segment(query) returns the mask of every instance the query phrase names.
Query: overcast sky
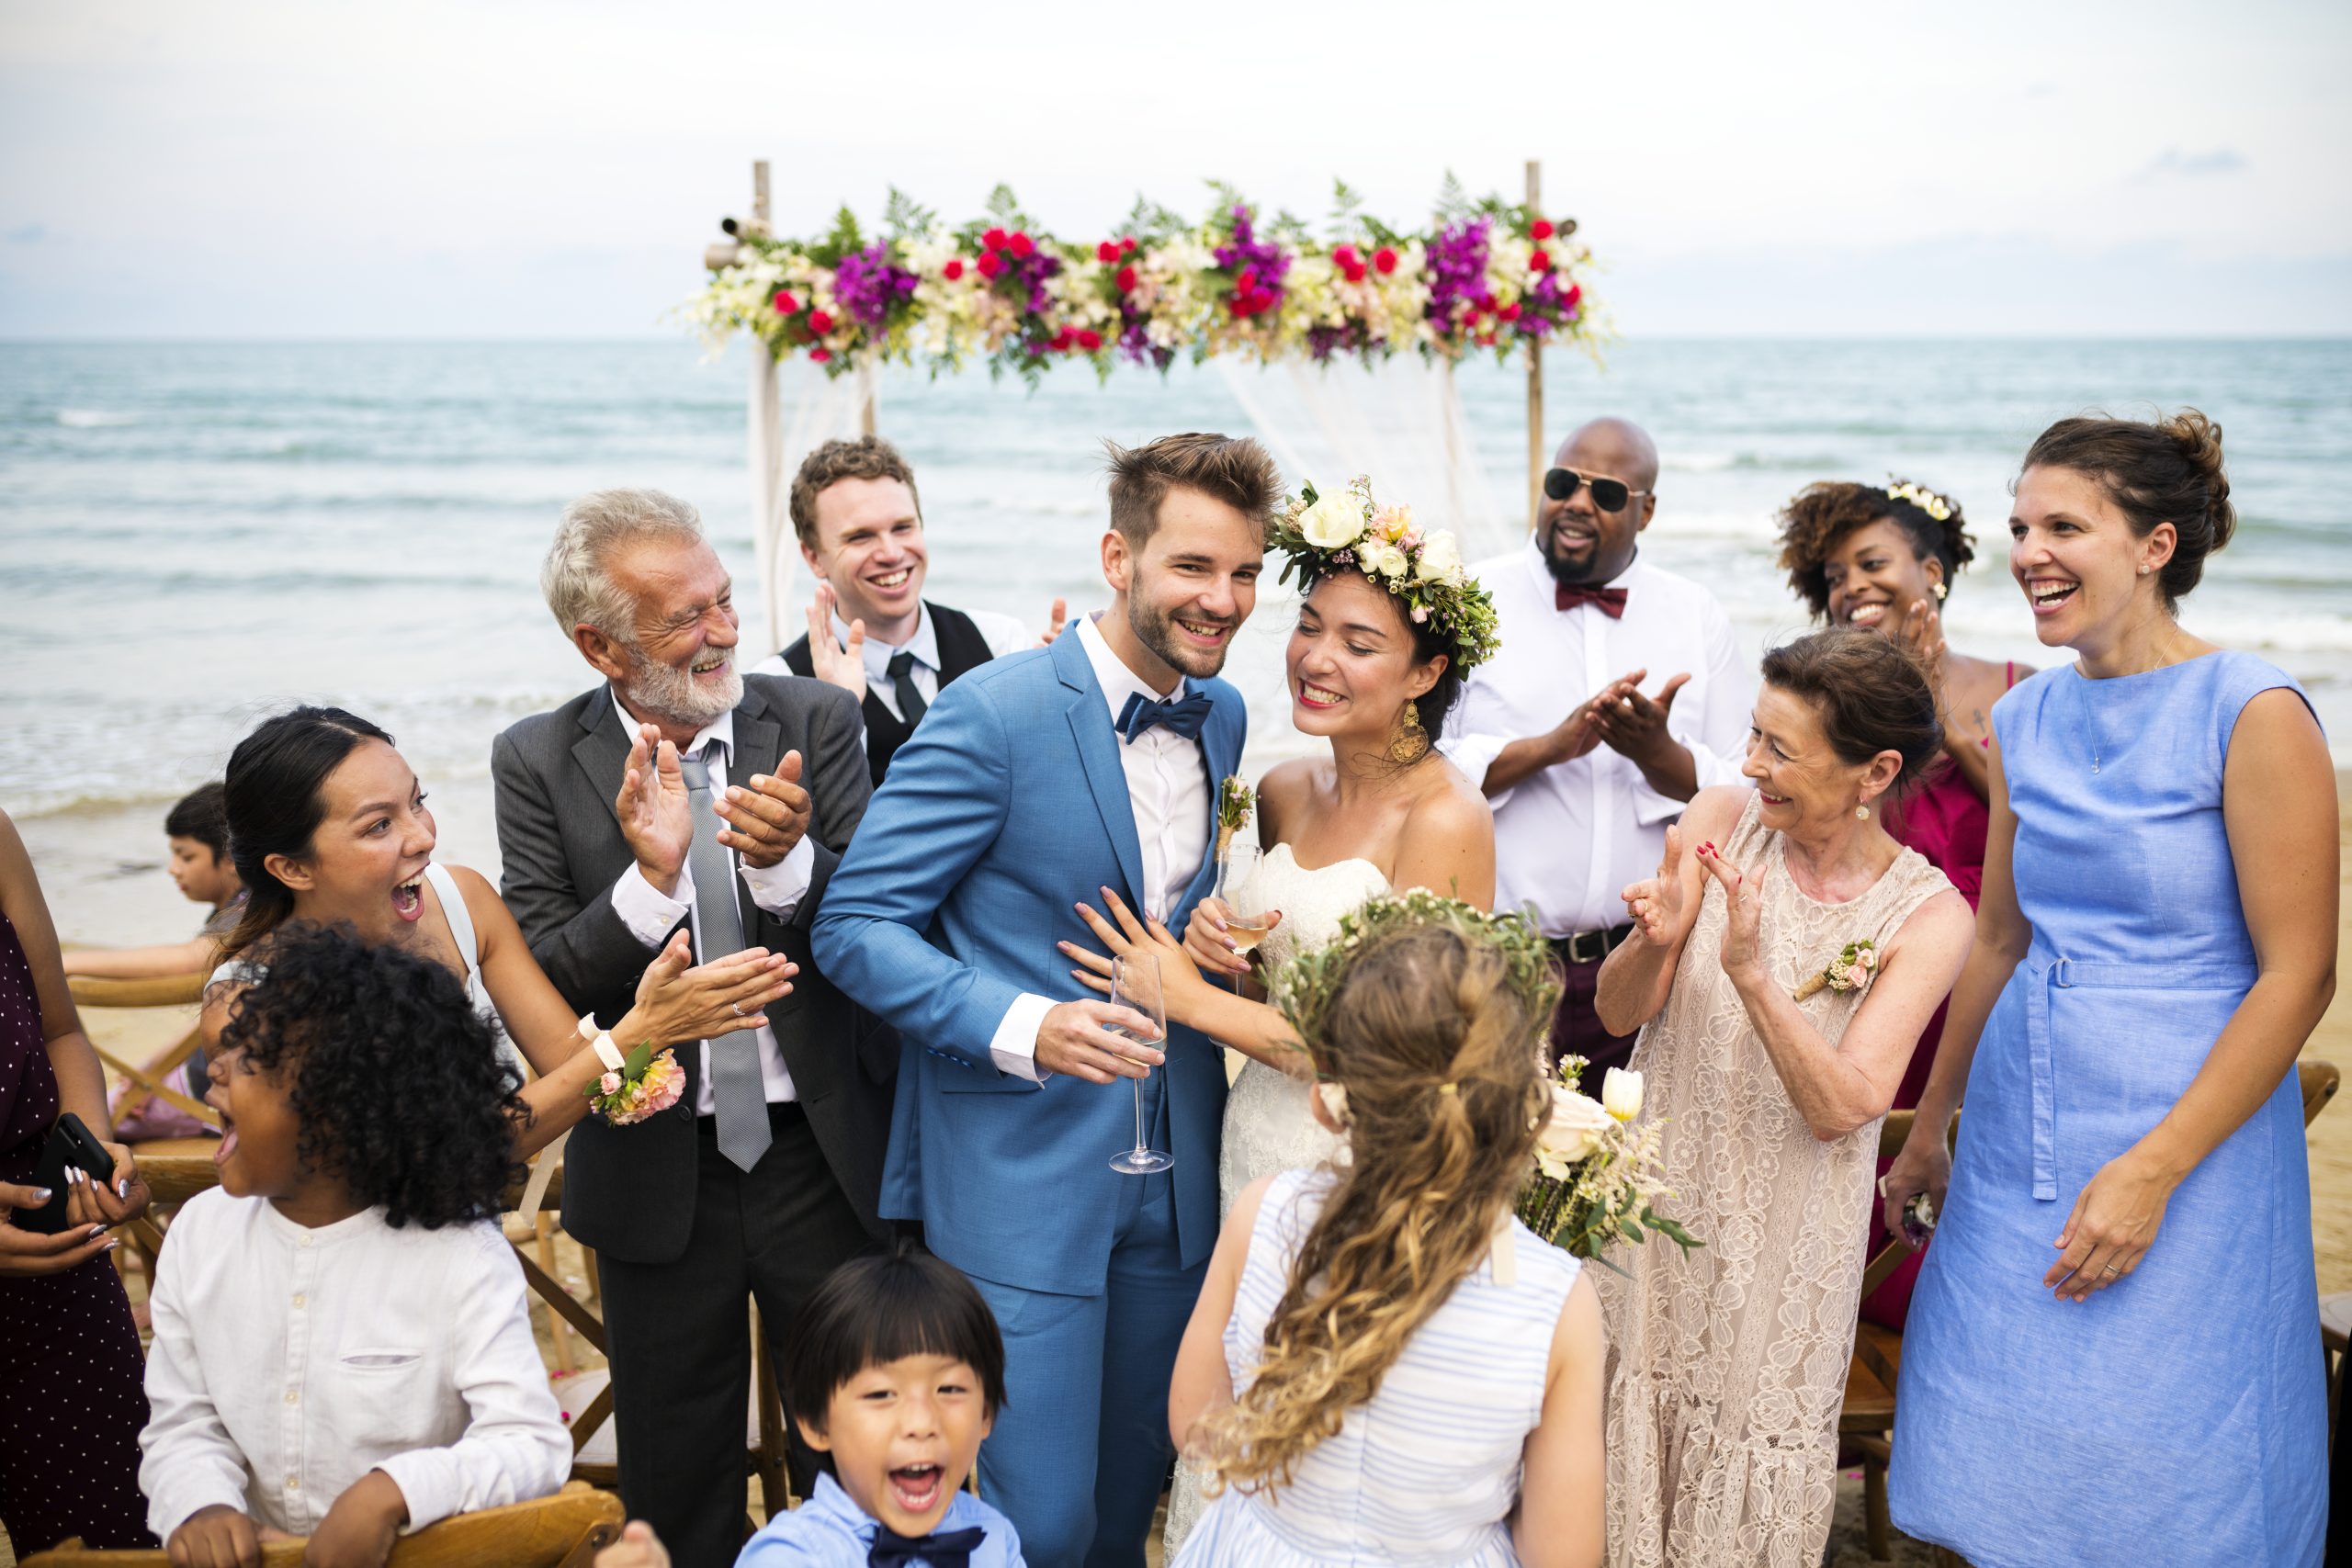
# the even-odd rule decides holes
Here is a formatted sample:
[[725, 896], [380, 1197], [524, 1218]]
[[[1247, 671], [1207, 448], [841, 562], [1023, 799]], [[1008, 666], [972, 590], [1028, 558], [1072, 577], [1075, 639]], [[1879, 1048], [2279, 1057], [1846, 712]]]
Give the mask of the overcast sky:
[[1607, 268], [1600, 286], [1626, 334], [2352, 333], [2352, 6], [2340, 1], [1724, 5], [1710, 0], [1231, 6], [1026, 3], [631, 6], [582, 1], [0, 0], [0, 337], [635, 336], [676, 333], [662, 315], [702, 279], [698, 257], [720, 214], [746, 209], [751, 159], [774, 160], [780, 225], [812, 230], [842, 200], [872, 217], [893, 182], [954, 218], [974, 211], [1001, 179], [1055, 231], [1092, 238], [1142, 194], [1195, 212], [1213, 175], [1303, 215], [1322, 215], [1336, 175], [1392, 221], [1419, 220], [1449, 167], [1474, 189], [1519, 190], [1524, 159], [1541, 158], [1548, 209], [1575, 216]]

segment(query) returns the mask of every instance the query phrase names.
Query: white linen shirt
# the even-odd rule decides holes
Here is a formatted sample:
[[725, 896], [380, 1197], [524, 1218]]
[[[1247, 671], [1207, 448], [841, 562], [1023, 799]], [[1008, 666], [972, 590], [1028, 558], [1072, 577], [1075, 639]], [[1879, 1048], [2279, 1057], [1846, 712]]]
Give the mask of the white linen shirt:
[[[891, 645], [869, 635], [862, 645], [862, 659], [870, 692], [892, 716], [904, 720], [898, 703], [895, 681], [887, 674], [890, 659], [902, 649], [914, 656], [909, 676], [926, 706], [938, 700], [941, 660], [933, 621], [927, 614], [920, 615], [914, 635], [903, 645]], [[961, 612], [975, 624], [994, 659], [1039, 645], [1037, 637], [1013, 617], [994, 611], [970, 610]], [[784, 676], [794, 674], [779, 651], [753, 666], [747, 673]], [[849, 624], [836, 612], [831, 623], [837, 644], [847, 647], [850, 631]]]
[[[1555, 605], [1555, 584], [1533, 539], [1521, 550], [1477, 564], [1471, 572], [1494, 596], [1501, 651], [1471, 673], [1440, 748], [1476, 784], [1509, 742], [1547, 733], [1611, 681], [1646, 668], [1641, 689], [1653, 695], [1678, 672], [1691, 674], [1668, 712], [1668, 732], [1691, 751], [1697, 787], [1739, 783], [1755, 694], [1727, 617], [1712, 593], [1695, 582], [1637, 559], [1611, 583], [1628, 592], [1622, 619], [1588, 604], [1562, 613]], [[1627, 919], [1621, 894], [1628, 884], [1655, 874], [1663, 852], [1665, 829], [1688, 805], [1654, 791], [1634, 763], [1602, 743], [1581, 758], [1554, 765], [1490, 797], [1496, 829], [1498, 910], [1533, 906], [1544, 933], [1554, 937], [1617, 926]]]
[[[650, 950], [657, 950], [679, 919], [695, 908], [695, 890], [690, 864], [682, 865], [675, 895], [664, 895], [649, 883], [634, 862], [614, 885], [613, 906], [625, 927]], [[779, 920], [789, 921], [813, 882], [815, 850], [806, 835], [777, 864], [763, 869], [734, 862], [756, 905]], [[681, 756], [702, 755], [716, 799], [728, 788], [728, 762], [734, 746], [731, 709], [697, 732]], [[766, 1102], [792, 1101], [797, 1095], [773, 1029], [764, 1023], [753, 1032]], [[708, 1042], [699, 1044], [703, 1056], [697, 1085], [697, 1114], [715, 1114], [715, 1092], [708, 1064]], [[643, 723], [614, 698], [624, 725], [635, 735]], [[692, 927], [696, 953], [704, 951], [698, 914]]]
[[522, 1271], [498, 1230], [489, 1223], [393, 1230], [379, 1207], [314, 1230], [288, 1220], [265, 1198], [238, 1198], [216, 1188], [188, 1200], [173, 1224], [151, 1296], [153, 1334], [144, 1381], [153, 1415], [141, 1435], [141, 1482], [152, 1530], [164, 1539], [202, 1507], [226, 1504], [265, 1527], [309, 1536], [341, 1495], [371, 1470], [383, 1470], [401, 1488], [414, 1529], [450, 1515], [528, 1500], [558, 1491], [571, 1470], [571, 1450], [529, 1325]]
[[[1117, 743], [1142, 856], [1143, 897], [1158, 900], [1148, 912], [1164, 919], [1170, 916], [1201, 867], [1208, 848], [1210, 794], [1201, 743], [1160, 727]], [[1023, 992], [1007, 1011], [990, 1043], [990, 1056], [1001, 1071], [1038, 1081], [1049, 1076], [1035, 1065], [1036, 1031], [1056, 999]], [[1081, 641], [1114, 725], [1132, 694], [1170, 702], [1187, 694], [1183, 681], [1170, 694], [1154, 692], [1112, 650], [1092, 619], [1081, 617], [1071, 633]], [[1100, 896], [1091, 888], [1072, 893], [1090, 902]]]

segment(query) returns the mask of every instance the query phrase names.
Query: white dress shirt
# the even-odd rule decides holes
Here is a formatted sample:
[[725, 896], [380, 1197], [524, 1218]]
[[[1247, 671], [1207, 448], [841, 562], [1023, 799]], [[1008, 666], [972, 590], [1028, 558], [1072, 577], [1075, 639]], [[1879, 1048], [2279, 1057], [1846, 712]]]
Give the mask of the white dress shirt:
[[[640, 868], [632, 862], [613, 887], [613, 908], [627, 928], [650, 951], [657, 950], [679, 919], [696, 908], [691, 865], [682, 865], [674, 896], [662, 894], [645, 879]], [[814, 879], [814, 846], [806, 836], [776, 864], [764, 868], [748, 866], [728, 851], [757, 906], [779, 920], [790, 920]], [[704, 728], [682, 751], [682, 757], [701, 756], [717, 800], [728, 786], [728, 764], [734, 742], [731, 709]], [[796, 1100], [797, 1093], [773, 1028], [764, 1024], [753, 1032], [766, 1101], [773, 1103]], [[707, 1041], [699, 1045], [703, 1057], [697, 1082], [697, 1114], [715, 1114], [715, 1093], [708, 1066]], [[642, 723], [615, 698], [623, 721], [634, 735]], [[705, 951], [697, 913], [692, 929], [696, 953]], [[625, 1051], [636, 1043], [619, 1042]]]
[[523, 1273], [498, 1229], [489, 1223], [391, 1229], [379, 1207], [316, 1230], [294, 1224], [266, 1201], [212, 1189], [189, 1199], [173, 1223], [151, 1298], [153, 1335], [144, 1379], [153, 1416], [141, 1435], [141, 1482], [151, 1528], [164, 1539], [202, 1507], [226, 1504], [267, 1528], [311, 1535], [343, 1492], [371, 1470], [383, 1470], [401, 1488], [414, 1529], [450, 1515], [528, 1500], [558, 1491], [570, 1472], [572, 1452], [528, 1322]]
[[[1554, 580], [1532, 539], [1521, 550], [1479, 563], [1471, 570], [1495, 599], [1501, 651], [1471, 673], [1440, 748], [1476, 784], [1509, 742], [1547, 733], [1612, 680], [1645, 668], [1642, 690], [1653, 695], [1676, 673], [1690, 674], [1668, 712], [1668, 731], [1691, 752], [1697, 787], [1739, 783], [1755, 691], [1725, 613], [1700, 584], [1637, 559], [1611, 584], [1628, 592], [1622, 619], [1590, 604], [1557, 610]], [[1616, 927], [1627, 919], [1621, 894], [1628, 884], [1655, 874], [1663, 852], [1665, 829], [1688, 804], [1655, 792], [1634, 763], [1602, 743], [1583, 757], [1545, 768], [1491, 798], [1497, 839], [1497, 909], [1533, 907], [1546, 936]]]
[[[1174, 911], [1202, 865], [1209, 842], [1210, 790], [1201, 743], [1158, 726], [1129, 741], [1117, 741], [1142, 856], [1143, 897], [1156, 901], [1148, 912], [1164, 920]], [[1087, 655], [1114, 725], [1132, 694], [1157, 701], [1172, 701], [1186, 694], [1183, 681], [1167, 694], [1153, 691], [1113, 651], [1091, 618], [1080, 618], [1072, 630]], [[991, 1058], [1001, 1071], [1041, 1082], [1047, 1075], [1034, 1063], [1037, 1029], [1056, 999], [1023, 992], [1008, 1010], [990, 1043]], [[1091, 888], [1073, 895], [1090, 901], [1099, 896]]]
[[[914, 635], [904, 644], [891, 645], [869, 634], [862, 645], [862, 659], [870, 692], [894, 717], [905, 718], [898, 704], [896, 682], [887, 672], [893, 655], [904, 649], [913, 656], [909, 676], [926, 706], [938, 699], [941, 660], [934, 626], [929, 615], [920, 615]], [[993, 659], [1036, 646], [1039, 638], [1012, 616], [984, 610], [962, 610], [981, 634]], [[748, 673], [783, 676], [793, 674], [779, 651], [752, 667]], [[851, 627], [836, 611], [831, 622], [837, 645], [846, 648]]]

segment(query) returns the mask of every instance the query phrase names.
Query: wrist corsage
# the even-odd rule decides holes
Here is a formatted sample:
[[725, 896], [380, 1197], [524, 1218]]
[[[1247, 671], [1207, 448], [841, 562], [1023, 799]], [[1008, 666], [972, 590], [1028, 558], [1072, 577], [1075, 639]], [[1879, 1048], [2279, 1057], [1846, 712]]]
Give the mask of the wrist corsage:
[[605, 1070], [582, 1093], [591, 1101], [591, 1111], [616, 1127], [641, 1121], [677, 1103], [683, 1092], [685, 1077], [670, 1046], [655, 1051], [650, 1041], [642, 1042], [623, 1057], [608, 1033], [598, 1033], [593, 1044]]
[[1866, 987], [1875, 972], [1879, 960], [1873, 941], [1866, 939], [1847, 944], [1838, 957], [1821, 972], [1802, 982], [1792, 992], [1793, 1000], [1803, 1001], [1825, 988], [1842, 994], [1860, 991]]

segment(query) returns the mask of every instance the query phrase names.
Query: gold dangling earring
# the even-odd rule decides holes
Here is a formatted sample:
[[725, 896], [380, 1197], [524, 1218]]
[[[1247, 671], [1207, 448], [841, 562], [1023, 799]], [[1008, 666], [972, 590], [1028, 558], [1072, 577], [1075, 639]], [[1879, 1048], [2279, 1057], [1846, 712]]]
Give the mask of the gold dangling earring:
[[1408, 699], [1404, 705], [1387, 750], [1388, 760], [1398, 765], [1405, 766], [1419, 761], [1430, 751], [1430, 744], [1414, 703]]

